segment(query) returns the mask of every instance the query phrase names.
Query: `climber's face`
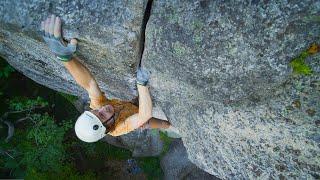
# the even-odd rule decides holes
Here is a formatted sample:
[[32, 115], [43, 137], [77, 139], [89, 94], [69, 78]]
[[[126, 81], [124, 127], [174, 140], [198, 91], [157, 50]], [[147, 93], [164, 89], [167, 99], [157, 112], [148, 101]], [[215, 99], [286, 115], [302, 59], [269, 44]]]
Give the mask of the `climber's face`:
[[97, 116], [100, 120], [103, 123], [107, 123], [114, 115], [114, 110], [113, 106], [109, 105], [106, 105], [100, 108], [95, 110], [91, 110], [91, 112]]

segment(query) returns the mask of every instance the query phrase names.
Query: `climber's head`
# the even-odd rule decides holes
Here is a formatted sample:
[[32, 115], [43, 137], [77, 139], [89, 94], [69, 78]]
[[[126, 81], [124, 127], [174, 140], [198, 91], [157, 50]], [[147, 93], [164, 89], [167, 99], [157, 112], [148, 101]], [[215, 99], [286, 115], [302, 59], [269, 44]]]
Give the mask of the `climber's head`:
[[101, 139], [105, 136], [107, 132], [106, 132], [109, 127], [111, 127], [114, 122], [114, 108], [110, 105], [106, 105], [98, 109], [89, 111], [85, 111], [77, 120], [75, 126], [75, 131], [78, 138], [83, 141], [88, 142], [95, 142]]
[[99, 118], [102, 123], [108, 123], [111, 118], [113, 117], [115, 112], [113, 106], [109, 105], [105, 105], [98, 109], [92, 110], [90, 111], [94, 114]]

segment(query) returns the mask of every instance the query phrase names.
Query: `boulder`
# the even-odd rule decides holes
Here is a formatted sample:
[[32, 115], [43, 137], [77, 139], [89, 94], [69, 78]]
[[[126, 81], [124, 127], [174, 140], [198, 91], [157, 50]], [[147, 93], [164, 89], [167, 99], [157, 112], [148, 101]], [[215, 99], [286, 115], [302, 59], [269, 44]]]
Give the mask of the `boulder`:
[[[146, 39], [142, 64], [152, 72], [151, 83], [154, 100], [158, 102], [173, 125], [179, 129], [190, 160], [202, 169], [220, 178], [227, 179], [272, 179], [285, 178], [310, 179], [319, 177], [320, 167], [319, 160], [319, 125], [316, 125], [320, 118], [319, 91], [319, 73], [315, 71], [312, 75], [305, 77], [293, 77], [290, 65], [291, 60], [305, 50], [314, 42], [319, 41], [320, 29], [319, 19], [320, 9], [320, 2], [315, 0], [297, 1], [261, 1], [257, 0], [247, 1], [205, 1], [160, 0], [153, 2], [151, 14], [146, 30]], [[310, 62], [317, 62], [310, 66], [314, 69], [320, 65], [316, 57]]]

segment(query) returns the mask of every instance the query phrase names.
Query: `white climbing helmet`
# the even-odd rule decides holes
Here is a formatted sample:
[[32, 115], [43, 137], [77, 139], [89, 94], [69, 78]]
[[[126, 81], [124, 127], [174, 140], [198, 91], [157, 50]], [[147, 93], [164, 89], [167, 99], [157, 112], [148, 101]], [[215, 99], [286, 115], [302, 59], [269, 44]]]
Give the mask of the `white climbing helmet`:
[[75, 124], [75, 130], [77, 137], [81, 140], [85, 142], [95, 142], [101, 139], [106, 135], [105, 133], [106, 129], [103, 125], [102, 123], [96, 115], [89, 111], [85, 111], [77, 120]]

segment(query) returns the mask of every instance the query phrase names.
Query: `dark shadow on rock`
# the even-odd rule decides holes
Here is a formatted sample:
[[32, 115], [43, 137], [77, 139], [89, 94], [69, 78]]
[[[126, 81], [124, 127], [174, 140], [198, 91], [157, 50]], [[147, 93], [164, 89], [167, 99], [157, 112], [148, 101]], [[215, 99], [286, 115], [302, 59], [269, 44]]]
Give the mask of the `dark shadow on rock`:
[[175, 139], [171, 144], [169, 148], [169, 150], [161, 159], [161, 168], [163, 169], [164, 173], [164, 179], [169, 180], [182, 180], [180, 179], [189, 180], [218, 180], [218, 178], [204, 171], [199, 168], [188, 159], [188, 155], [186, 150], [181, 139]]
[[156, 156], [160, 155], [162, 151], [163, 143], [160, 139], [159, 131], [155, 130], [147, 130], [139, 131], [141, 130], [137, 130], [135, 131], [121, 136], [115, 137], [108, 135], [102, 140], [108, 143], [118, 147], [127, 149], [131, 151], [133, 157], [141, 157]]

